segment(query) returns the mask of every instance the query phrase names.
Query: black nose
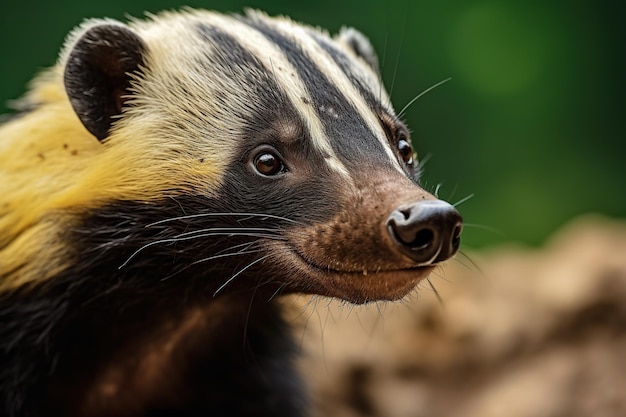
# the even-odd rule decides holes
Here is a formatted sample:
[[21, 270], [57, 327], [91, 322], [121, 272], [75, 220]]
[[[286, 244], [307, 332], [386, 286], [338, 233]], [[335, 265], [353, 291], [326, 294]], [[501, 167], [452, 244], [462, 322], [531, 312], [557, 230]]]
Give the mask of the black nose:
[[443, 261], [454, 255], [458, 251], [463, 226], [462, 219], [459, 213], [452, 205], [440, 200], [426, 200], [399, 207], [394, 210], [387, 220], [387, 228], [389, 233], [401, 252], [412, 260], [422, 265], [427, 265]]

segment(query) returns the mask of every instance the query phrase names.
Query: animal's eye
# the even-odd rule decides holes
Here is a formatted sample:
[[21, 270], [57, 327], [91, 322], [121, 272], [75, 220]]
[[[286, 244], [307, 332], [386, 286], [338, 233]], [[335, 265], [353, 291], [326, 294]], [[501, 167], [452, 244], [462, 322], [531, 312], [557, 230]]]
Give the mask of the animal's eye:
[[256, 156], [254, 160], [254, 166], [257, 172], [265, 176], [273, 176], [282, 173], [286, 172], [286, 168], [284, 164], [280, 158], [273, 153], [265, 151]]
[[411, 145], [407, 139], [402, 138], [398, 142], [398, 148], [400, 155], [404, 162], [408, 165], [413, 165], [413, 157], [414, 153]]

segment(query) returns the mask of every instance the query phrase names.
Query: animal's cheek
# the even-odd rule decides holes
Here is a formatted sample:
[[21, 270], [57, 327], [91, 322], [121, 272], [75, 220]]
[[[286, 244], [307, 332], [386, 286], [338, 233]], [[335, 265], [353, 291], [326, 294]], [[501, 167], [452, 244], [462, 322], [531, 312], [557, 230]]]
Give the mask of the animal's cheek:
[[396, 180], [392, 178], [380, 181], [364, 183], [361, 187], [357, 186], [356, 190], [348, 191], [338, 199], [338, 206], [333, 216], [326, 220], [320, 221], [303, 228], [299, 227], [287, 233], [292, 249], [311, 265], [326, 270], [345, 272], [353, 272], [395, 270], [416, 267], [415, 262], [403, 255], [398, 249], [388, 229], [387, 221], [392, 212], [404, 204], [424, 200], [436, 200], [433, 196], [408, 181], [403, 179]]

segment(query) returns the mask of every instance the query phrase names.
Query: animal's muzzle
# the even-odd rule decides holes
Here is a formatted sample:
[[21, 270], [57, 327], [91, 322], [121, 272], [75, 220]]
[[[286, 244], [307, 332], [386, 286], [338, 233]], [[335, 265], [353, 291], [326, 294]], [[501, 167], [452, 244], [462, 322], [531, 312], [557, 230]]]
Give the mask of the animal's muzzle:
[[460, 237], [463, 226], [462, 219], [459, 213], [452, 205], [440, 200], [426, 200], [401, 206], [394, 210], [388, 218], [386, 223], [388, 232], [401, 253], [420, 265], [428, 265], [446, 260], [456, 253], [460, 244]]

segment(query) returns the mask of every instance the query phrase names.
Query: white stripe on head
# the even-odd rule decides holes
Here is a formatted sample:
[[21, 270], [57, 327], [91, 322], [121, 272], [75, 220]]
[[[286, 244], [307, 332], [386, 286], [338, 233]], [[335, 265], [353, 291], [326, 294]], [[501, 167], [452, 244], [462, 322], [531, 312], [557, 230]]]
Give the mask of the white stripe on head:
[[349, 173], [344, 164], [340, 161], [332, 147], [319, 117], [312, 105], [313, 101], [305, 85], [298, 75], [297, 71], [285, 56], [283, 51], [279, 47], [269, 40], [259, 31], [232, 17], [213, 14], [202, 15], [202, 21], [218, 28], [233, 38], [259, 61], [274, 76], [276, 81], [282, 88], [301, 118], [306, 123], [313, 144], [324, 157], [330, 168], [337, 172], [351, 181]]
[[[347, 102], [351, 104], [367, 125], [370, 131], [378, 140], [383, 147], [393, 166], [400, 172], [405, 173], [394, 151], [390, 147], [385, 133], [376, 115], [369, 107], [365, 99], [345, 73], [311, 35], [308, 28], [300, 26], [289, 19], [271, 20], [262, 14], [256, 14], [253, 16], [259, 16], [274, 28], [295, 43], [301, 45], [301, 49], [306, 52], [307, 56], [320, 72], [325, 75], [344, 96]], [[331, 113], [333, 109], [320, 109]], [[325, 140], [329, 139], [325, 136], [319, 136]]]

